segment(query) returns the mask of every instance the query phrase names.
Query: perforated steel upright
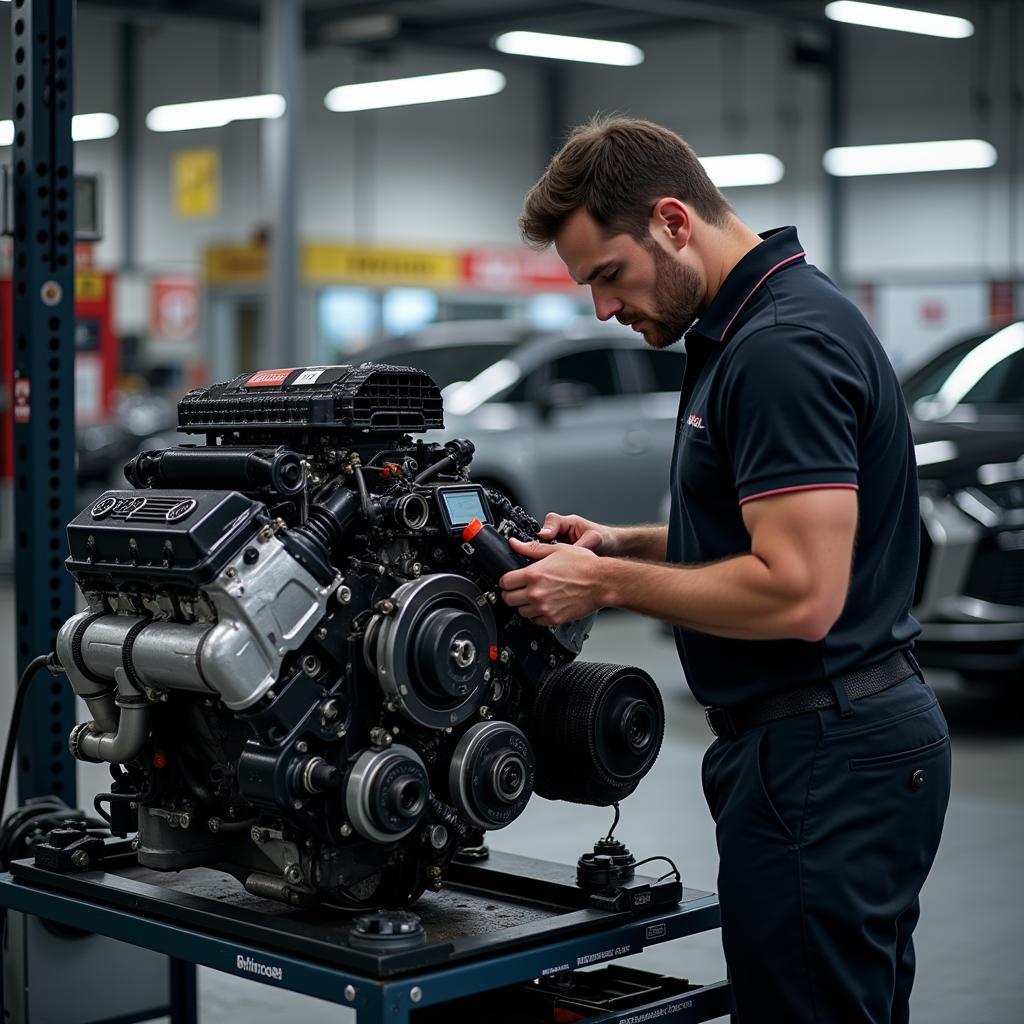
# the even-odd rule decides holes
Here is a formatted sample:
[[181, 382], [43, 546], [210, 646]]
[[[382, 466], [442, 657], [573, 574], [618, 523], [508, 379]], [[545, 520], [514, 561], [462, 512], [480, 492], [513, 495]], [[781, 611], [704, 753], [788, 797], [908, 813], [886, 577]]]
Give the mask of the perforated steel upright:
[[[17, 667], [19, 676], [33, 656], [52, 650], [56, 631], [74, 611], [73, 581], [62, 565], [66, 550], [65, 526], [75, 513], [74, 418], [74, 174], [71, 126], [73, 110], [72, 40], [74, 0], [16, 0], [11, 4], [14, 221], [13, 307], [14, 339], [13, 409], [14, 426]], [[18, 742], [18, 800], [54, 793], [74, 807], [76, 799], [75, 764], [67, 751], [66, 739], [74, 722], [74, 704], [66, 683], [44, 676], [35, 680], [26, 705]]]

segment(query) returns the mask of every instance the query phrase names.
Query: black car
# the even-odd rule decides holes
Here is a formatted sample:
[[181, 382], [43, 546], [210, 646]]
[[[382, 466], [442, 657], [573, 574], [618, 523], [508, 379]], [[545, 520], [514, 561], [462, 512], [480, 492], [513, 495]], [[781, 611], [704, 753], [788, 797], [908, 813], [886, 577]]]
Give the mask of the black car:
[[923, 628], [915, 650], [923, 666], [957, 671], [969, 682], [1013, 687], [1024, 684], [1024, 320], [955, 343], [904, 377], [903, 388], [912, 419], [919, 472], [922, 522], [920, 563], [916, 587], [914, 614]]

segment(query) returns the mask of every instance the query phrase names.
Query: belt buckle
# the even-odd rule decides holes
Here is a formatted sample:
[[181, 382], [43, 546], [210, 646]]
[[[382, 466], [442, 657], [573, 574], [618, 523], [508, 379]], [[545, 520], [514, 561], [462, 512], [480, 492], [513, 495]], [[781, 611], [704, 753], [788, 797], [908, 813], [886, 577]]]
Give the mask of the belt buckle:
[[717, 737], [728, 739], [735, 738], [737, 732], [725, 707], [705, 707], [705, 717], [708, 725], [713, 734]]

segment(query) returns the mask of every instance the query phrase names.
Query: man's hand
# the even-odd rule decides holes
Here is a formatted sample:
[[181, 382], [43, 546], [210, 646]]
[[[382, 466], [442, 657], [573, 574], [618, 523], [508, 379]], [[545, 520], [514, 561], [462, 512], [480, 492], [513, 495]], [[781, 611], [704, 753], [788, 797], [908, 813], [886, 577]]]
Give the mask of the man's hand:
[[[546, 516], [538, 535], [541, 540], [558, 542], [588, 549], [600, 555], [610, 556], [616, 554], [617, 543], [616, 532], [613, 528], [593, 522], [576, 515], [561, 515], [550, 511]], [[537, 557], [524, 551], [529, 557]]]
[[[598, 596], [600, 559], [593, 550], [579, 543], [553, 545], [536, 542], [527, 543], [511, 537], [510, 544], [516, 552], [534, 560], [533, 564], [506, 574], [499, 580], [505, 602], [537, 625], [553, 626], [588, 615], [603, 606]], [[575, 517], [555, 517], [548, 515], [545, 525], [546, 529], [553, 517], [561, 521], [574, 520], [590, 529], [595, 525]], [[579, 536], [587, 536], [584, 529]]]

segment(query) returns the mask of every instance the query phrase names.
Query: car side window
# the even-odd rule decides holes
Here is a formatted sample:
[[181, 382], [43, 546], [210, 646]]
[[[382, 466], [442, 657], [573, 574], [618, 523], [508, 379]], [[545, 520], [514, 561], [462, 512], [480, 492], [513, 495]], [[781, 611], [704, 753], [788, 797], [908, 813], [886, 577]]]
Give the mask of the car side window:
[[679, 392], [681, 387], [685, 361], [685, 354], [679, 350], [658, 350], [650, 348], [637, 349], [633, 354], [640, 359], [646, 372], [644, 389], [648, 391], [661, 392]]
[[995, 364], [966, 392], [961, 400], [962, 404], [982, 406], [1007, 406], [1019, 409], [1024, 408], [1024, 350], [1018, 350]]
[[569, 353], [552, 360], [548, 378], [550, 383], [563, 382], [571, 382], [582, 386], [588, 395], [595, 397], [604, 397], [617, 396], [623, 394], [623, 389], [614, 352], [608, 349], [592, 349]]

